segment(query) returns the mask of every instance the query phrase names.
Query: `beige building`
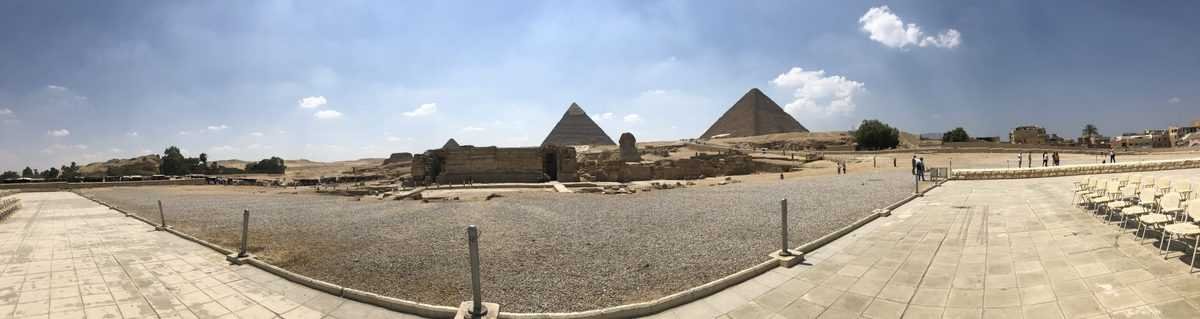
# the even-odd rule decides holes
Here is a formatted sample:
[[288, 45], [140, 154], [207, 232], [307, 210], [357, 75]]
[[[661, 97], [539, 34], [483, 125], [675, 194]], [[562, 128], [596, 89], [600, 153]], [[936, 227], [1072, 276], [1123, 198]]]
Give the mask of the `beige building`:
[[1009, 141], [1013, 144], [1047, 144], [1049, 139], [1044, 128], [1037, 126], [1020, 126], [1013, 129], [1009, 136]]

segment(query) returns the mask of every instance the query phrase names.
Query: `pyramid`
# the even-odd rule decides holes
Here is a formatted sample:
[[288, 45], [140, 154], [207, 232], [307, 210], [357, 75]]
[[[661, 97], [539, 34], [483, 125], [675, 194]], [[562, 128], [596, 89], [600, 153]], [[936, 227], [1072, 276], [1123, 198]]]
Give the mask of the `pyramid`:
[[809, 132], [805, 127], [757, 88], [752, 88], [716, 121], [700, 138], [710, 138], [717, 135], [729, 134], [723, 137], [740, 137], [762, 135], [775, 133], [798, 132]]
[[456, 141], [455, 139], [451, 138], [442, 146], [442, 149], [456, 149], [460, 147], [460, 146]]
[[572, 103], [562, 117], [544, 140], [542, 145], [558, 145], [562, 146], [579, 145], [615, 145], [614, 141], [591, 119], [581, 107], [574, 103]]

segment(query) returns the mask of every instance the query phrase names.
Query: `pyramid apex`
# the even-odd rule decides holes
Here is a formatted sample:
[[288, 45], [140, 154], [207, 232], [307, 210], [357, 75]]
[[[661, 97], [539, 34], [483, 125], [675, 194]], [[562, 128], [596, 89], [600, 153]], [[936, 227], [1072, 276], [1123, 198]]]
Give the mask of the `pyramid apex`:
[[454, 138], [450, 138], [443, 146], [442, 149], [452, 149], [460, 147], [460, 146], [456, 141]]
[[574, 115], [586, 115], [586, 113], [577, 103], [573, 102], [572, 103], [568, 108], [566, 112], [567, 114]]

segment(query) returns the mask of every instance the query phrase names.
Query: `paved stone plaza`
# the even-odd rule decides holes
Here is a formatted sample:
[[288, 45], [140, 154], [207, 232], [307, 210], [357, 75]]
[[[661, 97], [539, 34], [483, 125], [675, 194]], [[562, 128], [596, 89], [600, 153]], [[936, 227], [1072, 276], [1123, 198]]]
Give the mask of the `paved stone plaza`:
[[[1200, 272], [1193, 274], [1179, 250], [1164, 261], [1151, 241], [1137, 242], [1132, 235], [1071, 206], [1070, 183], [1080, 177], [1017, 180], [951, 182], [809, 255], [807, 265], [776, 269], [718, 293], [654, 316], [658, 318], [1105, 318], [1200, 318]], [[404, 318], [409, 316], [346, 300], [300, 286], [248, 266], [229, 266], [221, 255], [69, 193], [18, 194], [26, 207], [0, 224], [0, 318], [190, 318], [231, 317], [252, 318]], [[1195, 184], [1200, 181], [1200, 169], [1149, 173]]]
[[71, 193], [28, 193], [15, 195], [23, 199], [24, 208], [0, 223], [0, 318], [369, 318], [416, 318], [376, 307], [346, 300], [292, 283], [253, 267], [229, 265], [221, 254], [168, 233], [155, 231], [153, 227]]
[[[1041, 179], [951, 182], [896, 210], [891, 217], [882, 218], [815, 252], [807, 260], [812, 265], [777, 269], [703, 299], [654, 316], [664, 318], [1009, 318], [1200, 318], [1200, 272], [1192, 275], [1179, 250], [1165, 261], [1150, 240], [1139, 245], [1128, 231], [1120, 233], [1114, 223], [1107, 225], [1070, 205], [1072, 182], [1082, 176]], [[1200, 169], [1144, 173], [1196, 184], [1200, 179]]]

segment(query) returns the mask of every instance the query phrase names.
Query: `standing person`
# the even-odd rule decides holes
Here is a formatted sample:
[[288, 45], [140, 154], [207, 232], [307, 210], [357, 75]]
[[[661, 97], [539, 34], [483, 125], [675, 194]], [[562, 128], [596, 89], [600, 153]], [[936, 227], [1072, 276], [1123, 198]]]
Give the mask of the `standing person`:
[[1060, 166], [1060, 159], [1059, 154], [1058, 152], [1054, 152], [1052, 155], [1053, 165], [1056, 166]]
[[1049, 166], [1049, 156], [1047, 152], [1043, 152], [1042, 157], [1042, 161], [1043, 167], [1045, 167]]
[[925, 164], [922, 157], [917, 160], [917, 172], [920, 181], [925, 181]]
[[1116, 163], [1116, 156], [1114, 150], [1110, 149], [1109, 154], [1109, 163]]
[[912, 173], [914, 176], [917, 172], [917, 165], [918, 161], [917, 159], [917, 155], [914, 154], [912, 158]]
[[1030, 168], [1032, 168], [1033, 163], [1032, 160], [1032, 152], [1028, 153], [1027, 152], [1028, 166]]
[[1018, 168], [1022, 168], [1023, 167], [1023, 163], [1024, 155], [1022, 152], [1019, 152], [1017, 157], [1018, 161]]

